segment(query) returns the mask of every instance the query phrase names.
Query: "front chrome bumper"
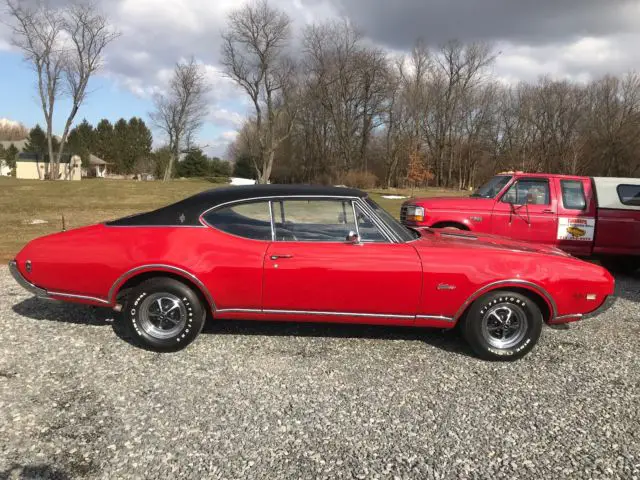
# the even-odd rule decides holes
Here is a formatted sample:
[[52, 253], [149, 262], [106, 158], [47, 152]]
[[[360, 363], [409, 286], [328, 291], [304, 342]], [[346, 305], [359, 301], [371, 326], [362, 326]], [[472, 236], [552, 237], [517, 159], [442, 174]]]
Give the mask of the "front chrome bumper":
[[31, 293], [40, 298], [49, 298], [48, 292], [45, 290], [36, 286], [25, 279], [19, 270], [15, 260], [10, 262], [9, 263], [9, 269], [12, 275], [18, 284]]

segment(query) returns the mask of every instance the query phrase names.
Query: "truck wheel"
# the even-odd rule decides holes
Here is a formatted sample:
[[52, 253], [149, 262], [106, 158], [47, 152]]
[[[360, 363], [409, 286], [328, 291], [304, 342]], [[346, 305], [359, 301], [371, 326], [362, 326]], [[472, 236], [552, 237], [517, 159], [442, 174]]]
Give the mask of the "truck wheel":
[[134, 336], [147, 348], [154, 351], [163, 352], [175, 351], [183, 349], [195, 339], [205, 325], [206, 311], [197, 293], [180, 281], [166, 277], [156, 277], [145, 281], [135, 288], [128, 296], [127, 308], [124, 313], [128, 325]]
[[640, 268], [640, 257], [634, 256], [611, 256], [602, 258], [600, 262], [610, 273], [632, 274], [633, 273]]
[[461, 331], [463, 336], [477, 355], [487, 360], [513, 361], [520, 358], [527, 354], [535, 345], [540, 337], [543, 321], [542, 314], [536, 303], [529, 298], [521, 294], [504, 290], [487, 293], [473, 303], [463, 320]]

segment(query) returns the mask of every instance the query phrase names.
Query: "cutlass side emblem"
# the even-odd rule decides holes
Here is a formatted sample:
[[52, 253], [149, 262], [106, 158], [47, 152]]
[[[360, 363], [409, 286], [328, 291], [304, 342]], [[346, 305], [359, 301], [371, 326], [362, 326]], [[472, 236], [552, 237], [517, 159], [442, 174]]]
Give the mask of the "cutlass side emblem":
[[437, 289], [438, 290], [455, 290], [456, 288], [456, 286], [455, 285], [445, 284], [445, 283], [438, 284]]

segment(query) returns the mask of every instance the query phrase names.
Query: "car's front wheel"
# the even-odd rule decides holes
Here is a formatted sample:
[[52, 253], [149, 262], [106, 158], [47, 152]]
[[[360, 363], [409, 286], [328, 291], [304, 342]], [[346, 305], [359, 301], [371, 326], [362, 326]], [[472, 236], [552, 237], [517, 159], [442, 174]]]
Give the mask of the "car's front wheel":
[[206, 316], [206, 312], [198, 295], [189, 287], [176, 279], [165, 277], [156, 277], [144, 281], [129, 294], [125, 316], [132, 332], [143, 345], [152, 350], [161, 352], [176, 351], [185, 347], [194, 340], [203, 328]]
[[485, 294], [475, 301], [471, 306], [463, 320], [462, 327], [462, 334], [477, 355], [483, 358], [491, 360], [513, 360], [523, 357], [534, 347], [540, 337], [543, 321], [542, 314], [538, 305], [527, 296], [512, 291], [496, 291]]

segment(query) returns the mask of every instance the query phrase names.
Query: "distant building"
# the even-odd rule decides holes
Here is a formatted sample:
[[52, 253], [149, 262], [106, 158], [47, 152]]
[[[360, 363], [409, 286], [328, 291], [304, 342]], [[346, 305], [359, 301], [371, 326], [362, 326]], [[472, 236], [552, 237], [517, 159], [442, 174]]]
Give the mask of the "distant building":
[[[19, 154], [16, 160], [16, 178], [21, 179], [46, 179], [50, 178], [51, 167], [48, 156], [35, 153], [24, 152]], [[59, 179], [77, 180], [81, 180], [81, 159], [78, 155], [63, 154], [60, 161], [59, 172]]]
[[11, 172], [12, 170], [7, 163], [5, 159], [0, 159], [0, 176], [11, 176]]
[[94, 155], [90, 153], [87, 167], [83, 168], [82, 176], [85, 177], [106, 178], [107, 174], [107, 166], [109, 163]]

